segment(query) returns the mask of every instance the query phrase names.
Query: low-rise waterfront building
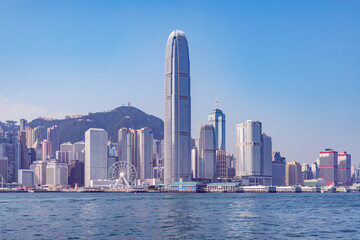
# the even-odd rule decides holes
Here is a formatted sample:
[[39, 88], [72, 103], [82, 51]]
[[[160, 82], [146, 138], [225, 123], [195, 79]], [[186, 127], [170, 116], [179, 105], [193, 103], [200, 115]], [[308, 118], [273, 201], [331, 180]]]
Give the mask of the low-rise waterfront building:
[[325, 181], [322, 179], [311, 179], [309, 180], [304, 180], [303, 182], [303, 186], [304, 186], [315, 187], [313, 186], [320, 187], [325, 186]]
[[316, 187], [312, 186], [314, 187], [307, 186], [303, 186], [302, 188], [301, 186], [301, 192], [312, 193], [321, 193], [321, 189], [320, 187]]
[[241, 192], [240, 183], [236, 182], [232, 182], [230, 183], [211, 183], [207, 184], [207, 192]]
[[206, 191], [206, 184], [205, 184], [198, 182], [175, 182], [168, 184], [168, 192], [202, 192]]
[[242, 186], [241, 188], [243, 192], [248, 193], [275, 193], [276, 191], [276, 187], [272, 186], [264, 186], [259, 185], [255, 186]]
[[276, 187], [276, 192], [279, 193], [301, 193], [301, 187], [299, 186], [278, 186], [280, 187]]

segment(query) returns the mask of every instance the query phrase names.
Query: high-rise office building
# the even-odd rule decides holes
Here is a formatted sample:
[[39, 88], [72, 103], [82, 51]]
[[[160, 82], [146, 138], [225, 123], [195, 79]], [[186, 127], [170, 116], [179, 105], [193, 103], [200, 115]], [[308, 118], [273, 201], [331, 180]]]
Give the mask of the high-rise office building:
[[307, 163], [303, 163], [302, 165], [301, 163], [301, 172], [303, 182], [304, 180], [308, 180], [313, 179], [313, 175], [311, 169], [311, 168]]
[[26, 135], [26, 143], [28, 148], [32, 147], [33, 143], [34, 143], [33, 140], [34, 139], [33, 134], [33, 128], [29, 127], [31, 126], [27, 126], [25, 127]]
[[85, 142], [83, 141], [78, 141], [80, 142], [75, 142], [73, 145], [73, 155], [75, 160], [79, 160], [80, 162], [84, 162], [85, 160]]
[[194, 146], [191, 151], [191, 177], [195, 179], [196, 178], [198, 178], [198, 171], [199, 167], [198, 158], [198, 151], [196, 146]]
[[5, 131], [3, 135], [0, 138], [0, 157], [6, 158], [7, 160], [8, 166], [6, 172], [7, 170], [7, 177], [6, 181], [9, 182], [15, 182], [17, 181], [18, 169], [20, 169], [21, 160], [20, 143], [17, 131], [12, 125], [13, 121], [7, 121], [11, 123], [12, 123], [10, 127], [9, 126], [9, 131]]
[[[136, 144], [136, 142], [134, 142], [134, 136], [133, 132], [126, 128], [120, 128], [118, 132], [118, 157], [119, 161], [126, 161], [133, 164], [134, 163], [133, 158], [134, 148]], [[137, 166], [134, 167], [137, 168]]]
[[56, 152], [60, 150], [59, 130], [59, 129], [57, 125], [55, 125], [47, 129], [47, 140], [49, 140], [52, 144], [52, 157], [54, 157]]
[[150, 128], [143, 128], [139, 130], [138, 129], [139, 155], [139, 161], [138, 178], [141, 179], [148, 179], [153, 178], [153, 134]]
[[83, 162], [79, 160], [72, 160], [68, 166], [68, 184], [74, 187], [76, 183], [79, 187], [81, 186], [84, 186], [84, 162]]
[[[0, 155], [0, 174], [7, 182], [8, 178], [8, 158]], [[0, 144], [0, 150], [1, 152], [1, 148], [2, 148]], [[2, 182], [2, 180], [0, 177], [0, 182]]]
[[228, 164], [226, 150], [221, 149], [217, 149], [219, 150], [216, 150], [216, 178], [227, 178], [229, 173], [229, 166]]
[[190, 86], [190, 66], [188, 44], [185, 34], [181, 31], [175, 30], [170, 35], [167, 41], [165, 64], [165, 94], [164, 98], [165, 102], [164, 127], [164, 182], [167, 184], [181, 180], [186, 181], [190, 180], [191, 170], [191, 109]]
[[[263, 133], [262, 136], [261, 148], [262, 150], [261, 155], [262, 159], [261, 160], [262, 168], [262, 172], [263, 176], [268, 178], [271, 179], [272, 179], [272, 142], [271, 137]], [[271, 183], [268, 184], [272, 185]]]
[[236, 176], [262, 176], [261, 148], [262, 132], [262, 127], [261, 122], [249, 120], [241, 124], [236, 124]]
[[351, 155], [346, 152], [347, 151], [343, 151], [338, 154], [338, 182], [344, 185], [350, 185], [352, 184], [351, 173]]
[[225, 150], [225, 115], [218, 107], [216, 102], [216, 109], [214, 109], [208, 117], [208, 121], [214, 126], [215, 136], [215, 146], [216, 150], [223, 149], [221, 150]]
[[301, 166], [299, 162], [294, 162], [294, 161], [286, 164], [286, 186], [293, 186], [297, 185], [301, 186], [302, 184], [301, 170]]
[[337, 185], [338, 177], [338, 154], [337, 152], [332, 150], [333, 149], [325, 149], [325, 151], [320, 152], [319, 157], [319, 178], [321, 178], [325, 181], [325, 185], [329, 186], [330, 185]]
[[228, 167], [229, 165], [228, 172], [228, 177], [231, 178], [235, 176], [236, 174], [235, 167], [236, 163], [235, 162], [234, 155], [230, 153], [227, 153], [226, 156]]
[[350, 170], [351, 174], [351, 179], [353, 183], [358, 183], [359, 181], [359, 171], [356, 167], [355, 165], [352, 165], [350, 169], [352, 170]]
[[42, 151], [43, 155], [42, 160], [48, 159], [52, 158], [53, 154], [52, 149], [53, 144], [48, 139], [44, 139], [46, 140], [43, 140], [41, 144], [42, 144]]
[[198, 178], [212, 179], [216, 178], [216, 161], [215, 138], [215, 134], [213, 125], [211, 123], [207, 123], [200, 126], [198, 144], [198, 161], [199, 165], [198, 174]]
[[70, 159], [69, 163], [71, 160], [75, 160], [74, 155], [74, 146], [71, 142], [68, 142], [60, 144], [60, 151], [63, 151], [70, 152]]
[[90, 187], [90, 180], [96, 180], [103, 179], [101, 180], [107, 179], [107, 147], [108, 135], [106, 131], [102, 129], [95, 128], [91, 128], [85, 132], [85, 179], [84, 183], [86, 187]]
[[286, 166], [286, 161], [285, 157], [282, 157], [280, 153], [281, 152], [273, 152], [272, 155], [272, 185], [277, 186], [285, 186]]
[[140, 179], [148, 179], [153, 177], [153, 169], [154, 165], [153, 152], [153, 143], [154, 143], [152, 130], [148, 128], [143, 128], [138, 130], [132, 129], [123, 128], [119, 129], [118, 136], [118, 156], [119, 161], [126, 161], [134, 165], [137, 171], [137, 177]]
[[26, 132], [27, 122], [27, 120], [25, 119], [20, 119], [20, 127], [19, 131], [22, 132]]
[[24, 131], [20, 131], [19, 134], [20, 152], [20, 161], [19, 168], [22, 169], [29, 169], [31, 162], [31, 161], [28, 157], [28, 150], [26, 140], [26, 132]]
[[34, 149], [36, 156], [36, 161], [42, 161], [43, 159], [43, 150], [42, 145], [39, 139], [37, 140], [36, 140], [32, 147]]
[[261, 122], [249, 120], [241, 124], [236, 125], [236, 176], [240, 177], [243, 179], [248, 179], [250, 185], [271, 185], [272, 181], [271, 174], [272, 174], [271, 167], [271, 138], [265, 135], [262, 135], [262, 126]]
[[47, 132], [44, 126], [39, 126], [33, 129], [32, 130], [32, 135], [31, 133], [32, 140], [32, 144], [34, 144], [38, 139], [41, 143], [44, 139], [47, 139]]
[[311, 164], [311, 168], [312, 174], [313, 179], [317, 179], [318, 177], [319, 170], [318, 165], [316, 160], [315, 162]]
[[46, 184], [49, 185], [55, 185], [64, 186], [68, 185], [68, 165], [65, 163], [60, 163], [55, 160], [52, 160], [47, 164], [46, 169]]
[[57, 161], [58, 162], [62, 163], [66, 163], [66, 164], [70, 163], [71, 159], [71, 153], [73, 152], [67, 151], [56, 151], [56, 153], [55, 157]]
[[46, 185], [46, 171], [47, 161], [45, 161], [39, 160], [41, 161], [36, 161], [31, 164], [29, 169], [34, 171], [34, 185]]
[[153, 153], [155, 157], [155, 160], [154, 167], [162, 167], [163, 165], [163, 140], [159, 140], [155, 139], [153, 141]]

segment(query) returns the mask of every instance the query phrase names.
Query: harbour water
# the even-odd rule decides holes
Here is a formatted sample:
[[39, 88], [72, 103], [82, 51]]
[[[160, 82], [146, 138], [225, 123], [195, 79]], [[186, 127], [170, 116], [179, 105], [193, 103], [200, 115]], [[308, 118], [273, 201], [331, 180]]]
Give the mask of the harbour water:
[[334, 194], [294, 193], [273, 194], [259, 193], [248, 194], [240, 193], [210, 193], [202, 194], [180, 193], [32, 193], [2, 193], [0, 197], [0, 239], [160, 239], [286, 239], [290, 238], [309, 239], [360, 239], [360, 194], [353, 194], [339, 193]]

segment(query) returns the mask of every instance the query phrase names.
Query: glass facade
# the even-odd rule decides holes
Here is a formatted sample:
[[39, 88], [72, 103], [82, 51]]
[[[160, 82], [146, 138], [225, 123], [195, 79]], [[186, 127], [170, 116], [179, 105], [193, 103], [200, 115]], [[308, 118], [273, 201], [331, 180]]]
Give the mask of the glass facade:
[[169, 183], [178, 181], [182, 178], [185, 182], [190, 179], [191, 171], [191, 109], [190, 86], [190, 68], [188, 44], [185, 34], [181, 31], [175, 30], [170, 35], [167, 42], [165, 64], [165, 99], [164, 133], [164, 182]]

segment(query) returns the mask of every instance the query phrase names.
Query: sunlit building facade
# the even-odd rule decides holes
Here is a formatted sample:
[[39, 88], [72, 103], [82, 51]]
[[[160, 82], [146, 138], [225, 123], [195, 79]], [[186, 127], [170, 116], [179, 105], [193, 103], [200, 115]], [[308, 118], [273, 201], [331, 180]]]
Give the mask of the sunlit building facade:
[[106, 131], [102, 129], [95, 128], [91, 128], [85, 132], [85, 186], [88, 187], [90, 186], [90, 180], [96, 180], [103, 179], [101, 180], [107, 179], [107, 147], [108, 135]]
[[337, 152], [332, 150], [333, 149], [325, 149], [325, 151], [320, 152], [319, 157], [319, 175], [318, 177], [323, 179], [325, 181], [325, 185], [329, 186], [330, 185], [337, 185], [338, 177], [338, 154]]
[[225, 150], [225, 115], [220, 109], [216, 108], [217, 109], [214, 109], [208, 117], [208, 121], [214, 126], [215, 138], [215, 146], [216, 150]]
[[166, 184], [182, 180], [186, 181], [190, 180], [191, 174], [191, 109], [190, 86], [190, 68], [188, 44], [185, 34], [181, 31], [175, 30], [170, 35], [167, 41], [165, 64], [165, 80], [164, 113], [164, 181]]
[[198, 178], [211, 179], [216, 178], [216, 169], [215, 138], [215, 134], [213, 125], [211, 123], [201, 124], [199, 132], [198, 149], [198, 161], [199, 165], [198, 174]]

